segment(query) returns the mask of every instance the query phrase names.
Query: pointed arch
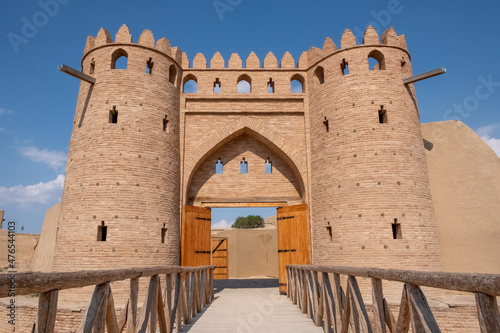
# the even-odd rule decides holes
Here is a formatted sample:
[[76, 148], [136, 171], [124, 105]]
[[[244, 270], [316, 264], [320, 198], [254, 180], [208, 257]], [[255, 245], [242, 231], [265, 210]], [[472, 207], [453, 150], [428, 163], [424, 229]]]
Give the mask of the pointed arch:
[[185, 76], [182, 83], [183, 93], [197, 93], [198, 88], [197, 83], [197, 77], [192, 74], [189, 74]]
[[184, 196], [183, 200], [187, 200], [188, 191], [194, 176], [203, 163], [214, 153], [219, 149], [231, 141], [245, 134], [259, 141], [281, 158], [292, 171], [299, 184], [300, 195], [304, 200], [306, 195], [304, 180], [306, 177], [306, 165], [304, 157], [297, 151], [278, 133], [266, 126], [254, 120], [243, 120], [226, 126], [210, 137], [201, 145], [195, 151], [195, 152], [186, 158], [184, 174], [188, 181], [184, 183]]

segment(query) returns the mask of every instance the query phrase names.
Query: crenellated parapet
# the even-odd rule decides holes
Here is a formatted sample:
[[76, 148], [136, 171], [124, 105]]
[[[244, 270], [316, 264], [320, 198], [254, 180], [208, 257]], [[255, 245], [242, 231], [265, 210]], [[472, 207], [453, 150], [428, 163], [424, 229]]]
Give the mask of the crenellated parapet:
[[[275, 55], [271, 51], [267, 54], [262, 64], [258, 56], [252, 51], [245, 60], [245, 69], [288, 69], [303, 68], [303, 62], [300, 63], [302, 66], [297, 66], [293, 57], [287, 50], [278, 65], [278, 61]], [[243, 69], [243, 63], [242, 59], [238, 53], [233, 53], [227, 63], [220, 52], [216, 52], [210, 61], [210, 67], [208, 67], [207, 61], [205, 55], [201, 53], [198, 53], [193, 60], [192, 65], [189, 69], [214, 69], [218, 70], [225, 69]], [[189, 63], [188, 58], [185, 63]], [[185, 66], [184, 69], [188, 69]]]
[[[293, 69], [308, 69], [327, 57], [339, 52], [343, 52], [349, 49], [361, 47], [374, 46], [384, 47], [389, 46], [395, 47], [403, 50], [407, 52], [406, 40], [404, 35], [398, 36], [392, 27], [385, 31], [380, 38], [376, 30], [372, 26], [368, 26], [365, 32], [362, 44], [358, 45], [354, 34], [348, 28], [344, 31], [340, 43], [341, 47], [339, 49], [330, 37], [326, 38], [322, 49], [314, 47], [302, 53], [297, 62], [287, 50], [279, 62], [276, 57], [272, 52], [268, 52], [262, 63], [258, 56], [252, 51], [245, 60], [245, 69], [282, 69], [286, 70]], [[183, 63], [183, 68], [196, 70], [203, 69], [213, 69], [217, 70], [226, 69], [243, 69], [243, 61], [239, 54], [233, 53], [227, 63], [220, 52], [216, 52], [208, 64], [207, 59], [203, 53], [197, 53], [189, 67], [184, 65], [191, 63], [184, 54]]]
[[171, 58], [180, 66], [188, 61], [187, 56], [183, 55], [182, 51], [177, 47], [171, 47], [169, 40], [165, 38], [162, 38], [156, 41], [152, 32], [148, 29], [144, 30], [139, 37], [137, 43], [133, 43], [132, 36], [129, 31], [128, 27], [124, 24], [120, 28], [116, 34], [114, 40], [113, 39], [109, 31], [103, 28], [100, 29], [96, 37], [90, 36], [87, 37], [87, 41], [84, 50], [84, 58], [92, 51], [101, 47], [108, 46], [137, 45], [146, 48], [153, 49]]
[[[343, 32], [340, 42], [340, 48], [338, 48], [330, 37], [326, 38], [322, 49], [315, 47], [303, 52], [297, 62], [287, 50], [279, 62], [272, 52], [268, 53], [262, 62], [253, 51], [245, 59], [245, 69], [307, 69], [333, 54], [353, 48], [371, 46], [388, 47], [395, 47], [407, 52], [406, 40], [404, 35], [398, 36], [395, 30], [391, 27], [384, 31], [381, 38], [373, 26], [368, 26], [364, 34], [362, 44], [357, 44], [355, 35], [348, 28]], [[155, 42], [153, 34], [148, 28], [142, 32], [136, 44], [132, 42], [132, 37], [127, 26], [123, 25], [116, 34], [114, 40], [107, 29], [101, 28], [96, 37], [88, 36], [84, 51], [84, 56], [94, 49], [109, 45], [138, 45], [146, 48], [150, 48], [162, 53], [171, 58], [184, 69], [214, 69], [218, 70], [225, 69], [243, 69], [243, 58], [237, 53], [233, 53], [227, 62], [219, 51], [210, 58], [209, 64], [206, 57], [203, 53], [198, 53], [191, 62], [186, 53], [182, 52], [178, 47], [171, 47], [169, 40], [164, 37]]]
[[351, 30], [347, 29], [343, 32], [340, 43], [340, 50], [335, 44], [331, 38], [327, 37], [325, 41], [322, 49], [313, 47], [307, 51], [308, 67], [312, 66], [323, 59], [332, 55], [333, 54], [346, 51], [350, 49], [362, 47], [395, 47], [405, 51], [408, 55], [408, 59], [410, 58], [407, 49], [406, 40], [404, 35], [398, 36], [394, 29], [391, 27], [384, 31], [381, 39], [374, 27], [368, 26], [364, 33], [362, 44], [357, 44], [355, 35], [353, 34]]

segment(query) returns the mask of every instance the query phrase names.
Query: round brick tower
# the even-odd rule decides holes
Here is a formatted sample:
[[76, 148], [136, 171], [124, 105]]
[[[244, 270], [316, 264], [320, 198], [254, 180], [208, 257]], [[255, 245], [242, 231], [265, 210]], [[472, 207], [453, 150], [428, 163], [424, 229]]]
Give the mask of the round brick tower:
[[356, 45], [355, 37], [349, 29], [344, 32], [339, 50], [328, 38], [322, 51], [314, 48], [308, 52], [309, 69], [308, 74], [310, 102], [311, 160], [311, 195], [313, 264], [318, 264], [430, 270], [440, 270], [440, 260], [433, 207], [428, 178], [417, 104], [413, 85], [405, 86], [402, 79], [412, 76], [411, 63], [404, 36], [397, 36], [392, 27], [385, 32], [380, 43], [376, 30], [369, 26], [364, 35], [363, 45]]
[[150, 30], [144, 31], [135, 45], [127, 27], [122, 25], [113, 42], [108, 30], [101, 29], [96, 38], [88, 37], [82, 62], [83, 72], [95, 78], [95, 85], [81, 82], [70, 145], [52, 271], [62, 271], [108, 269], [162, 265], [177, 265], [180, 261], [179, 190], [180, 184], [179, 123], [179, 102], [182, 53], [176, 48], [171, 48], [167, 39], [161, 39], [156, 43]]

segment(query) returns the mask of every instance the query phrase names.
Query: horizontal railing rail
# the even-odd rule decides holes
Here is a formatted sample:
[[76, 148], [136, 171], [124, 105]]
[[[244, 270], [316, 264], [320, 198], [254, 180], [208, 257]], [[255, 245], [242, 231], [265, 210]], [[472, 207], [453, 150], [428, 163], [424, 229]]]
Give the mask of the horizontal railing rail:
[[[95, 285], [91, 301], [84, 315], [77, 332], [111, 332], [144, 332], [156, 332], [157, 325], [160, 332], [173, 332], [175, 326], [177, 331], [182, 330], [182, 323], [186, 324], [209, 303], [214, 299], [214, 266], [191, 267], [168, 266], [158, 267], [68, 272], [0, 274], [0, 281], [11, 281], [0, 285], [0, 298], [8, 297], [14, 289], [16, 296], [39, 293], [39, 298], [36, 323], [33, 323], [32, 332], [54, 332], [57, 316], [58, 290], [63, 290]], [[125, 306], [117, 317], [110, 283], [130, 279], [130, 296]], [[138, 313], [138, 299], [139, 281], [140, 277], [150, 277], [147, 293], [142, 307]], [[162, 288], [159, 278], [165, 274], [165, 284]]]
[[[350, 329], [357, 332], [408, 332], [411, 324], [412, 332], [440, 332], [439, 327], [428, 304], [425, 296], [420, 286], [473, 293], [475, 297], [479, 326], [482, 332], [500, 332], [500, 316], [496, 296], [500, 296], [500, 275], [494, 274], [431, 272], [357, 267], [301, 265], [287, 265], [287, 295], [300, 310], [311, 318], [317, 326], [323, 326], [324, 332], [348, 332]], [[398, 318], [395, 319], [383, 295], [382, 280], [400, 282], [404, 283]], [[371, 278], [373, 322], [369, 320], [364, 301], [357, 282], [356, 277]], [[342, 286], [340, 276], [347, 276], [347, 282], [345, 290]]]

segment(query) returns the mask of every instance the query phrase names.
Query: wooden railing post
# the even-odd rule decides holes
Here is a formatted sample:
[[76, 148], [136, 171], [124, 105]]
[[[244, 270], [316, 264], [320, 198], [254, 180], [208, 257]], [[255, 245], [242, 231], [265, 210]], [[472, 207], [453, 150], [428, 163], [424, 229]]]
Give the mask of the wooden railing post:
[[205, 294], [206, 304], [212, 303], [211, 302], [211, 292], [210, 288], [211, 288], [210, 274], [211, 270], [209, 269], [208, 268], [205, 272]]
[[412, 332], [430, 332], [434, 333], [441, 332], [434, 317], [430, 308], [428, 304], [425, 296], [419, 286], [417, 286], [407, 283], [407, 292], [409, 297], [410, 305], [412, 328]]
[[301, 297], [302, 309], [301, 307], [302, 313], [308, 313], [308, 307], [309, 309], [308, 302], [307, 287], [307, 283], [306, 274], [304, 270], [302, 270], [300, 271], [301, 277], [302, 286], [301, 284], [302, 293]]
[[491, 332], [500, 332], [500, 316], [498, 307], [496, 297], [483, 293], [475, 292], [475, 297], [478, 316], [480, 327], [482, 333]]
[[325, 332], [329, 332], [332, 325], [334, 329], [334, 332], [338, 332], [336, 314], [335, 302], [331, 285], [328, 273], [322, 272], [323, 297], [324, 307], [324, 313], [323, 317], [324, 321]]
[[386, 325], [385, 321], [383, 296], [382, 285], [381, 279], [371, 278], [372, 290], [372, 298], [374, 318], [374, 328], [375, 332], [380, 333], [386, 333]]
[[344, 314], [343, 313], [344, 307], [343, 307], [345, 295], [341, 286], [340, 279], [340, 275], [336, 273], [333, 274], [335, 288], [334, 289], [335, 293], [334, 297], [335, 301], [335, 321], [337, 329], [337, 332], [339, 332], [341, 328], [342, 319]]
[[92, 332], [96, 323], [100, 311], [103, 306], [104, 302], [108, 300], [107, 299], [109, 288], [109, 282], [96, 286], [92, 297], [91, 302], [83, 318], [77, 333], [88, 333]]
[[158, 282], [160, 276], [156, 275], [151, 276], [147, 296], [144, 302], [139, 319], [136, 326], [136, 332], [141, 333], [147, 331], [148, 325], [148, 321], [150, 321], [150, 330], [155, 333], [156, 329], [156, 316], [158, 295]]
[[172, 274], [166, 274], [164, 293], [164, 298], [163, 302], [165, 307], [164, 311], [166, 319], [166, 323], [167, 327], [166, 328], [167, 332], [172, 332], [172, 316], [176, 317], [175, 316], [175, 311], [172, 311]]
[[176, 274], [176, 280], [175, 295], [171, 321], [172, 325], [171, 326], [171, 330], [173, 330], [173, 324], [174, 316], [176, 313], [176, 331], [179, 332], [182, 330], [182, 317], [186, 314], [187, 310], [187, 304], [186, 302], [184, 288], [183, 274], [184, 273], [180, 272]]
[[137, 312], [138, 295], [139, 283], [139, 278], [130, 278], [130, 303], [128, 307], [127, 322], [127, 333], [135, 333], [135, 328], [137, 324], [136, 320]]
[[156, 312], [158, 317], [158, 321], [160, 333], [166, 333], [167, 331], [167, 320], [166, 316], [165, 311], [166, 310], [163, 302], [163, 297], [161, 291], [161, 285], [160, 280], [159, 278], [157, 283], [158, 285], [157, 299], [156, 302], [157, 307]]
[[36, 330], [39, 333], [53, 333], [56, 319], [58, 296], [58, 290], [54, 290], [48, 292], [42, 293], [39, 297]]
[[211, 296], [211, 300], [213, 300], [215, 296], [214, 293], [214, 268], [211, 268], [210, 271], [210, 284]]
[[117, 320], [115, 307], [114, 300], [111, 288], [109, 290], [107, 302], [106, 316], [105, 320], [108, 333], [117, 333], [121, 332], [120, 329], [119, 325]]

